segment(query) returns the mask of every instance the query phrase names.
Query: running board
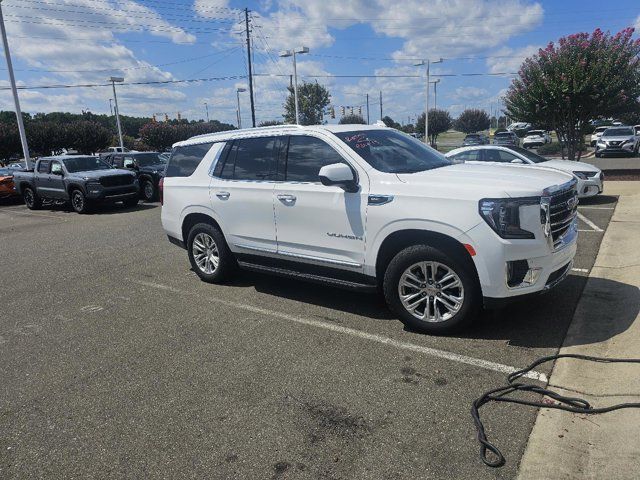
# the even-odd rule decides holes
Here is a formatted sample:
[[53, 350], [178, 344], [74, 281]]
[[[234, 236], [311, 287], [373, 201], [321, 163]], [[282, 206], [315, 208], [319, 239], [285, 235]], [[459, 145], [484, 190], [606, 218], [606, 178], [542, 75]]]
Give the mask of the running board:
[[260, 273], [266, 273], [309, 282], [322, 284], [355, 291], [364, 292], [377, 292], [377, 286], [373, 284], [356, 282], [324, 276], [308, 273], [300, 272], [293, 270], [263, 265], [241, 261], [238, 261], [239, 268]]

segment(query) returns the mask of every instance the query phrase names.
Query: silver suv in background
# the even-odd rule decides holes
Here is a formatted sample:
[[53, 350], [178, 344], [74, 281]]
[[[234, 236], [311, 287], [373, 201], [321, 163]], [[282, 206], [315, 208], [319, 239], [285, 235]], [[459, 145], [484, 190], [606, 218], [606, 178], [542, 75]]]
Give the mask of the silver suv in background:
[[496, 145], [503, 145], [507, 146], [510, 145], [515, 146], [519, 146], [520, 141], [518, 136], [513, 132], [507, 131], [505, 132], [499, 132], [494, 135], [493, 144]]
[[602, 134], [596, 144], [595, 156], [600, 157], [611, 154], [637, 155], [640, 144], [640, 138], [636, 134], [633, 127], [629, 126], [608, 127]]

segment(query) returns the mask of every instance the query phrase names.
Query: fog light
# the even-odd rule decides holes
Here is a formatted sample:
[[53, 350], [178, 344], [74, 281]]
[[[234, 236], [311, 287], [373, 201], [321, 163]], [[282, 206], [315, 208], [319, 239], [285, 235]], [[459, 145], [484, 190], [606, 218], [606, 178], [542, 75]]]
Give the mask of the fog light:
[[539, 268], [529, 268], [528, 260], [518, 260], [514, 261], [508, 261], [506, 266], [507, 282], [507, 286], [510, 288], [516, 288], [529, 286], [535, 284], [539, 277], [541, 269]]

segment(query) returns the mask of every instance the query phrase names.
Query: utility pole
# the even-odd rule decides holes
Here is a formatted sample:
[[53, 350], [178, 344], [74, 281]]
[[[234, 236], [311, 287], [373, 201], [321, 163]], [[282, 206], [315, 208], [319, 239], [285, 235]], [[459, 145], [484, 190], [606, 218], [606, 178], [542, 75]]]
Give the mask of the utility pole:
[[208, 123], [210, 122], [209, 117], [208, 103], [206, 102], [204, 102], [205, 107], [206, 111], [207, 124]]
[[28, 145], [19, 100], [12, 64], [2, 10], [1, 0], [0, 1], [0, 26], [2, 37], [7, 67], [13, 95], [18, 126], [26, 168], [29, 169], [31, 164]]
[[423, 60], [420, 62], [413, 65], [416, 66], [426, 66], [426, 71], [425, 108], [425, 143], [429, 143], [428, 123], [429, 123], [428, 116], [429, 118], [429, 94], [430, 72], [430, 65], [433, 63], [442, 63], [444, 59], [440, 58], [439, 60], [433, 61], [428, 60]]
[[120, 77], [110, 77], [109, 81], [112, 83], [114, 98], [115, 108], [115, 112], [117, 128], [121, 150], [124, 153], [124, 147], [122, 131], [121, 127], [119, 110], [117, 96], [116, 92], [115, 83], [120, 83], [124, 82], [124, 78]]
[[255, 114], [254, 95], [252, 73], [252, 67], [251, 44], [250, 40], [249, 19], [249, 12], [248, 8], [245, 8], [245, 15], [246, 37], [247, 49], [248, 65], [249, 87], [250, 101], [252, 120], [252, 126], [256, 128]]
[[379, 94], [379, 98], [380, 116], [380, 120], [382, 120], [383, 116], [383, 114], [382, 91], [380, 91]]
[[113, 99], [110, 98], [109, 101], [110, 113], [112, 117], [113, 115], [113, 107], [112, 105]]
[[370, 124], [369, 106], [369, 95], [367, 92], [366, 97], [366, 101], [367, 119], [367, 124]]

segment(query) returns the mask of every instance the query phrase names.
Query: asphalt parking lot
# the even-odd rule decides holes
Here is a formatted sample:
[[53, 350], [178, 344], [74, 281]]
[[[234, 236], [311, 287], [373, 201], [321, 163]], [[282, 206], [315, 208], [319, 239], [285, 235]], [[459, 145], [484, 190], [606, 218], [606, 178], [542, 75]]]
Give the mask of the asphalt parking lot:
[[189, 268], [186, 252], [168, 243], [161, 229], [159, 204], [143, 204], [128, 210], [115, 206], [84, 217], [58, 207], [31, 212], [21, 205], [0, 205], [0, 236], [3, 248], [2, 311], [0, 323], [0, 478], [373, 478], [377, 479], [454, 478], [514, 478], [537, 411], [509, 405], [492, 405], [483, 411], [488, 433], [507, 457], [507, 465], [496, 471], [482, 465], [469, 412], [472, 400], [486, 390], [503, 383], [506, 367], [523, 367], [538, 357], [557, 352], [616, 204], [616, 198], [604, 196], [581, 203], [579, 246], [573, 273], [551, 293], [481, 316], [463, 336], [432, 337], [408, 331], [390, 315], [381, 298], [244, 272], [231, 285], [215, 286], [202, 283]]

